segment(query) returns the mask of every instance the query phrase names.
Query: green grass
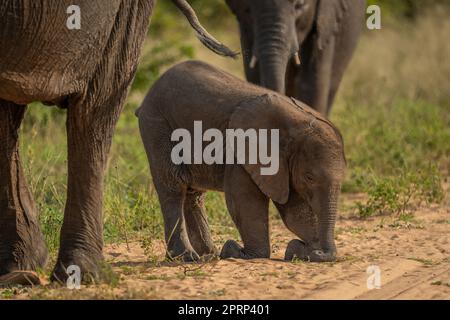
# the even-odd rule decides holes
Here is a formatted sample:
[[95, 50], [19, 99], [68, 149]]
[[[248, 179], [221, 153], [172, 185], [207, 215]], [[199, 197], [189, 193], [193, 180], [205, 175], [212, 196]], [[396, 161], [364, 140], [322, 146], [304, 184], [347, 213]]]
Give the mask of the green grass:
[[355, 202], [360, 217], [366, 217], [378, 214], [389, 214], [405, 218], [409, 216], [411, 211], [414, 207], [423, 203], [438, 203], [443, 200], [444, 194], [440, 179], [440, 173], [433, 166], [424, 170], [416, 172], [412, 171], [404, 171], [397, 175], [385, 177], [377, 176], [369, 173], [368, 177], [360, 175], [357, 179], [357, 184], [361, 186], [368, 196], [368, 200], [363, 202], [359, 201]]
[[[398, 169], [405, 169], [410, 172], [411, 169], [433, 164], [437, 164], [443, 167], [450, 163], [444, 163], [444, 159], [450, 156], [450, 116], [448, 108], [419, 100], [417, 101], [395, 101], [390, 105], [372, 105], [368, 106], [355, 104], [349, 104], [337, 111], [334, 117], [336, 123], [340, 127], [345, 138], [347, 159], [352, 173], [368, 169], [376, 174], [398, 174]], [[350, 178], [350, 182], [356, 181]]]
[[413, 203], [438, 203], [443, 200], [444, 196], [442, 181], [448, 174], [450, 147], [450, 118], [448, 106], [427, 102], [422, 100], [410, 101], [396, 99], [389, 105], [369, 105], [350, 102], [337, 110], [333, 115], [336, 123], [341, 128], [344, 137], [349, 170], [346, 180], [343, 185], [343, 192], [364, 192], [368, 194], [368, 200], [356, 203], [357, 211], [362, 218], [379, 213], [399, 214], [407, 212]]
[[348, 162], [347, 178], [343, 186], [343, 192], [363, 192], [368, 194], [367, 200], [356, 204], [357, 211], [361, 217], [382, 213], [399, 215], [408, 211], [413, 204], [440, 202], [444, 197], [442, 183], [449, 176], [450, 154], [450, 91], [447, 84], [450, 76], [450, 63], [440, 58], [450, 52], [450, 44], [442, 40], [450, 30], [450, 22], [442, 18], [448, 10], [426, 10], [412, 22], [384, 20], [382, 31], [367, 31], [359, 46], [359, 50], [346, 74], [332, 117], [344, 136], [346, 155]]

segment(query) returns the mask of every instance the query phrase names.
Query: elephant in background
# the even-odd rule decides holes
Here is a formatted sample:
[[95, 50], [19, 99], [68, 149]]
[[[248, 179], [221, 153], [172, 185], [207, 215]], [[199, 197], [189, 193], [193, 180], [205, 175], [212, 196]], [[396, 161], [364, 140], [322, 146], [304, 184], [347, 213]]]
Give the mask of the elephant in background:
[[[155, 0], [14, 0], [0, 2], [0, 141], [0, 241], [0, 280], [21, 283], [27, 276], [26, 272], [43, 268], [47, 261], [47, 250], [39, 224], [36, 206], [25, 179], [19, 155], [19, 129], [28, 104], [37, 101], [67, 109], [68, 171], [67, 199], [60, 241], [60, 247], [52, 279], [63, 281], [67, 278], [66, 268], [71, 265], [79, 266], [83, 275], [89, 274], [96, 278], [99, 274], [99, 262], [103, 261], [102, 218], [103, 178], [114, 129], [136, 71], [138, 60], [154, 5]], [[193, 10], [185, 0], [172, 0], [187, 18], [203, 43], [217, 53], [227, 56], [234, 56], [233, 52], [213, 38], [200, 24]], [[82, 17], [81, 30], [69, 30], [66, 25], [68, 17], [67, 10], [73, 3], [80, 7]]]
[[298, 99], [304, 102], [323, 114], [328, 115], [330, 111], [341, 80], [353, 54], [362, 28], [365, 11], [365, 0], [225, 0], [237, 19], [239, 23], [246, 78], [251, 82]]
[[[336, 257], [334, 230], [337, 213], [337, 202], [346, 166], [342, 136], [336, 127], [322, 115], [298, 101], [236, 78], [203, 62], [188, 61], [171, 68], [154, 84], [137, 113], [141, 135], [149, 160], [151, 172], [163, 214], [168, 257], [188, 261], [197, 260], [203, 255], [215, 254], [215, 250], [208, 226], [204, 203], [205, 191], [212, 190], [224, 192], [228, 210], [243, 240], [243, 247], [233, 240], [227, 241], [221, 250], [221, 258], [238, 258], [242, 259], [269, 258], [271, 253], [269, 232], [268, 207], [270, 199], [274, 202], [287, 228], [304, 241], [292, 240], [286, 251], [286, 259], [290, 260], [295, 257], [316, 262], [334, 261]], [[262, 173], [262, 169], [273, 169], [259, 160], [251, 163], [247, 157], [241, 162], [228, 160], [239, 158], [237, 149], [228, 145], [229, 138], [226, 134], [231, 129], [251, 135], [252, 130], [270, 132], [278, 130], [279, 136], [278, 140], [260, 138], [257, 142], [247, 143], [259, 149], [269, 151], [278, 163], [277, 169], [269, 173]], [[195, 139], [196, 121], [200, 121], [204, 133], [203, 140], [188, 140], [191, 146], [186, 150], [182, 150], [183, 158], [195, 159], [196, 155], [201, 157], [212, 144], [220, 146], [213, 151], [220, 159], [216, 162], [191, 161], [181, 162], [174, 160], [173, 153], [179, 153], [173, 140], [173, 133], [180, 130]], [[240, 153], [248, 155], [252, 153], [248, 147]], [[203, 148], [196, 151], [197, 143]]]

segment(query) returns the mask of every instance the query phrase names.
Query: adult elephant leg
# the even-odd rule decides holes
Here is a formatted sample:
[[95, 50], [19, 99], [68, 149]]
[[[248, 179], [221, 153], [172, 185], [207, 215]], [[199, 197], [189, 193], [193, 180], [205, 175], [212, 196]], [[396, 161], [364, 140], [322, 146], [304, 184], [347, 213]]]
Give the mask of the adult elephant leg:
[[[328, 99], [327, 111], [327, 115], [330, 114], [336, 95], [345, 72], [351, 60], [353, 50], [356, 46], [356, 41], [350, 44], [342, 43], [345, 40], [342, 40], [336, 44], [336, 48], [341, 48], [341, 50], [336, 50], [334, 55], [330, 81], [330, 87]], [[342, 50], [341, 46], [345, 48], [347, 50]]]
[[204, 199], [204, 192], [196, 191], [187, 191], [186, 198], [184, 204], [184, 213], [189, 239], [194, 249], [200, 256], [216, 254], [216, 250], [212, 240], [210, 230], [205, 212]]
[[34, 270], [44, 267], [47, 261], [47, 251], [44, 239], [39, 226], [37, 211], [34, 201], [25, 179], [19, 155], [19, 129], [27, 106], [22, 106], [0, 100], [0, 276], [4, 276], [12, 272], [20, 270]]
[[[337, 92], [343, 77], [345, 71], [347, 67], [350, 62], [351, 56], [352, 51], [348, 52], [344, 50], [337, 50], [334, 54], [333, 60], [333, 64], [330, 73], [330, 84], [328, 97], [327, 102], [327, 107], [326, 114], [329, 115], [331, 111]], [[343, 45], [345, 44], [338, 43], [338, 45]]]
[[347, 15], [346, 19], [343, 20], [340, 26], [340, 31], [336, 36], [333, 50], [334, 52], [329, 96], [328, 101], [328, 114], [330, 113], [335, 97], [343, 76], [351, 60], [358, 43], [364, 24], [365, 14], [365, 7], [366, 5], [364, 0], [363, 0], [353, 2], [349, 13]]
[[127, 95], [129, 87], [134, 77], [142, 45], [145, 38], [154, 1], [121, 1], [121, 7], [116, 14], [115, 22], [102, 56], [92, 78], [88, 79], [86, 87], [76, 95], [69, 96], [67, 111], [68, 167], [68, 181], [67, 198], [63, 225], [61, 231], [60, 247], [57, 262], [51, 279], [63, 281], [67, 278], [66, 270], [71, 264], [80, 267], [84, 279], [88, 280], [90, 275], [97, 279], [100, 275], [103, 243], [102, 236], [103, 227], [102, 222], [103, 178], [115, 126]]
[[220, 254], [220, 258], [238, 258], [242, 259], [265, 258], [269, 258], [271, 253], [269, 235], [269, 231], [268, 210], [269, 200], [260, 190], [242, 166], [227, 166], [225, 174], [225, 190], [227, 206], [232, 218], [240, 233], [244, 246], [242, 248], [235, 240], [228, 240], [224, 245]]
[[110, 96], [93, 88], [84, 96], [70, 102], [67, 112], [68, 169], [68, 181], [67, 198], [61, 235], [59, 254], [53, 275], [53, 280], [64, 282], [67, 277], [66, 271], [69, 266], [74, 265], [80, 268], [84, 280], [99, 279], [101, 275], [99, 267], [103, 259], [102, 253], [103, 241], [102, 237], [103, 229], [102, 211], [103, 199], [103, 180], [114, 129], [123, 106], [127, 91], [125, 85], [117, 87], [117, 93]]
[[321, 113], [327, 115], [328, 110], [331, 81], [331, 77], [333, 60], [333, 56], [334, 40], [331, 40], [327, 47], [321, 50], [313, 47], [315, 45], [310, 43], [313, 40], [308, 40], [305, 49], [306, 52], [304, 62], [299, 68], [296, 80], [296, 90], [295, 97]]
[[291, 97], [295, 97], [296, 95], [296, 80], [298, 72], [298, 67], [291, 62], [288, 65], [286, 72], [286, 96]]

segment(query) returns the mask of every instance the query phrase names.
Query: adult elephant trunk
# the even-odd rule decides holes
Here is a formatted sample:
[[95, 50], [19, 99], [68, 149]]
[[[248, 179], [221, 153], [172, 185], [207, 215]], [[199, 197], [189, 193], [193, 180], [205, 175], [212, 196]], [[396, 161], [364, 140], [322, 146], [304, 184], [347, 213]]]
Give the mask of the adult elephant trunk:
[[262, 53], [261, 56], [260, 73], [261, 85], [267, 88], [280, 93], [285, 94], [286, 88], [285, 80], [285, 76], [287, 65], [287, 59], [281, 56], [279, 51], [278, 53], [276, 49], [268, 50]]
[[258, 59], [261, 85], [267, 88], [278, 92], [284, 94], [286, 90], [286, 86], [285, 82], [287, 66], [292, 53], [298, 51], [298, 45], [295, 37], [291, 29], [291, 24], [283, 20], [283, 17], [277, 15], [272, 13], [263, 13], [258, 17], [257, 22], [256, 46], [254, 52], [257, 51], [254, 55], [253, 61]]
[[214, 38], [201, 24], [195, 12], [186, 0], [171, 0], [185, 16], [197, 34], [198, 39], [207, 47], [214, 52], [220, 55], [230, 57], [236, 57], [239, 53], [234, 52]]

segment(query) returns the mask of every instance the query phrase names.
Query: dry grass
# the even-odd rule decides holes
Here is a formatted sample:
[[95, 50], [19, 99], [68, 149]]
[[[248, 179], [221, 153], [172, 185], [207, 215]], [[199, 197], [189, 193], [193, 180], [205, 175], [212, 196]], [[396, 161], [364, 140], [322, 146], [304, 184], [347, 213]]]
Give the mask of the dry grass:
[[448, 84], [450, 77], [450, 43], [447, 39], [450, 31], [450, 21], [448, 17], [448, 9], [438, 7], [423, 14], [415, 23], [404, 21], [385, 21], [382, 30], [372, 31], [367, 31], [362, 39], [357, 53], [350, 68], [346, 74], [337, 105], [342, 105], [349, 100], [368, 105], [392, 105], [392, 102], [399, 98], [411, 101], [424, 100], [449, 108], [450, 92]]

